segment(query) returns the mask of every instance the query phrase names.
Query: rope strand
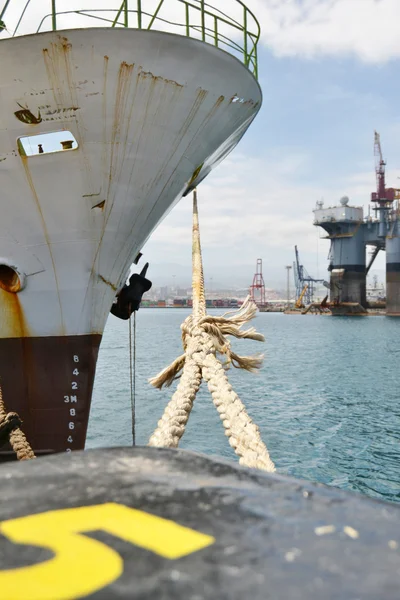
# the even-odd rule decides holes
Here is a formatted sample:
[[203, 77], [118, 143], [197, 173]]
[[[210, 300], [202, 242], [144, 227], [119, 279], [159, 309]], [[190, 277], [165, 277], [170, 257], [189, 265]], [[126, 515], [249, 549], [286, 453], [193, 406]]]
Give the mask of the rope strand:
[[[261, 366], [262, 356], [241, 357], [232, 351], [227, 335], [235, 337], [264, 341], [264, 337], [253, 328], [244, 331], [240, 328], [256, 316], [257, 307], [249, 296], [238, 311], [227, 313], [220, 317], [206, 315], [206, 308], [197, 203], [197, 194], [195, 190], [193, 198], [193, 243], [192, 258], [193, 312], [181, 325], [183, 346], [185, 353], [149, 382], [160, 390], [165, 385], [169, 385], [182, 373], [179, 384], [160, 421], [149, 441], [149, 446], [177, 447], [186, 427], [202, 378], [206, 381], [214, 403], [219, 413], [231, 446], [240, 458], [240, 463], [249, 467], [254, 467], [271, 472], [275, 472], [275, 466], [261, 437], [258, 427], [252, 421], [241, 401], [230, 385], [225, 371], [230, 365], [250, 371], [255, 371]], [[223, 365], [216, 355], [226, 356], [226, 361]]]
[[[134, 331], [132, 337], [132, 325], [131, 316], [129, 319], [129, 348], [130, 370], [130, 381], [131, 403], [131, 417], [132, 439], [132, 446], [136, 446], [135, 431], [136, 427], [135, 426], [136, 417], [135, 412], [135, 386], [136, 364], [136, 311], [133, 312], [134, 318]], [[133, 342], [131, 341], [133, 336]]]
[[[17, 460], [28, 460], [36, 458], [36, 457], [28, 441], [19, 426], [15, 426], [8, 434], [10, 444], [17, 456]], [[7, 423], [11, 421], [11, 419], [16, 419], [20, 425], [21, 421], [16, 413], [7, 413], [2, 395], [2, 389], [0, 385], [0, 425], [7, 426]]]

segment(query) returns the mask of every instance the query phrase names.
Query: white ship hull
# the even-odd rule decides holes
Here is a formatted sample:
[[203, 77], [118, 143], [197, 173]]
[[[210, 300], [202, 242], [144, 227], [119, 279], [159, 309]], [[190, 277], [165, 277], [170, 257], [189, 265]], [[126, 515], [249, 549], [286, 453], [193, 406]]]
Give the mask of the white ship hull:
[[[123, 285], [131, 263], [161, 219], [182, 196], [197, 183], [236, 145], [257, 113], [261, 103], [261, 90], [251, 73], [234, 57], [216, 48], [188, 38], [155, 31], [105, 28], [44, 33], [0, 41], [1, 78], [0, 85], [0, 175], [2, 183], [0, 233], [0, 279], [2, 263], [18, 271], [22, 288], [17, 294], [0, 289], [0, 376], [7, 408], [19, 411], [36, 449], [55, 450], [80, 448], [84, 443], [98, 346], [116, 292]], [[60, 130], [71, 132], [79, 145], [77, 149], [25, 156], [21, 155], [17, 139]], [[54, 431], [49, 431], [49, 422], [54, 422]]]

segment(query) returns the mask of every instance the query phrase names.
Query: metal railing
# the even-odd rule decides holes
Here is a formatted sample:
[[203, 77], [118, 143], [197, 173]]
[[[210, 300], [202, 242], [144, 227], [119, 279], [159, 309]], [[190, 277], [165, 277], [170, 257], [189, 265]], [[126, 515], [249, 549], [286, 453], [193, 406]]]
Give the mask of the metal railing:
[[[23, 25], [33, 7], [35, 0], [27, 0], [18, 13], [15, 8], [16, 0], [6, 0], [0, 15], [0, 33], [6, 31], [11, 36], [20, 35], [48, 30], [59, 30], [84, 26], [88, 19], [96, 20], [104, 26], [162, 30], [199, 39], [231, 53], [241, 60], [257, 78], [258, 73], [257, 60], [257, 46], [260, 35], [260, 26], [255, 16], [241, 0], [229, 0], [229, 12], [224, 12], [204, 0], [152, 0], [153, 8], [148, 13], [144, 7], [150, 7], [151, 0], [124, 0], [111, 8], [81, 8], [73, 10], [71, 0], [51, 0], [51, 12], [41, 16], [36, 30], [26, 31]], [[7, 13], [11, 13], [15, 26], [10, 30]], [[29, 18], [30, 29], [33, 19], [38, 19], [38, 14], [36, 10]], [[67, 10], [62, 10], [64, 6]]]

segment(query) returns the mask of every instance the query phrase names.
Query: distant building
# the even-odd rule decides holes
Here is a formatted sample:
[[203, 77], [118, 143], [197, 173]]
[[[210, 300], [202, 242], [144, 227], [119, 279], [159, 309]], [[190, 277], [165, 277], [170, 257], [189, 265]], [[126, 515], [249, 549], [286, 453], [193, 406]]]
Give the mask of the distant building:
[[165, 300], [168, 298], [169, 290], [168, 286], [165, 286], [160, 288], [159, 296], [160, 300]]

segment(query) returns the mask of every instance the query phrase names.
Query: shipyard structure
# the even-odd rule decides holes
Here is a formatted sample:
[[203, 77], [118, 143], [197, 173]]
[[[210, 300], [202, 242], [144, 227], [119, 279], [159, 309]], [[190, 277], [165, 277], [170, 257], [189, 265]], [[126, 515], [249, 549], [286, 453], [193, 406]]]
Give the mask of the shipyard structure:
[[[377, 191], [371, 194], [372, 214], [370, 204], [368, 216], [364, 216], [363, 208], [349, 205], [349, 197], [343, 197], [338, 206], [325, 208], [322, 201], [316, 204], [314, 225], [321, 227], [326, 231], [331, 242], [329, 272], [330, 270], [330, 307], [334, 315], [359, 314], [366, 314], [368, 306], [366, 290], [366, 278], [380, 250], [386, 250], [386, 314], [390, 316], [400, 316], [400, 210], [399, 206], [400, 190], [385, 187], [385, 163], [382, 156], [379, 134], [375, 133], [375, 144]], [[367, 265], [366, 257], [366, 246], [372, 247], [372, 252]]]

